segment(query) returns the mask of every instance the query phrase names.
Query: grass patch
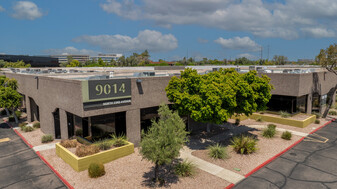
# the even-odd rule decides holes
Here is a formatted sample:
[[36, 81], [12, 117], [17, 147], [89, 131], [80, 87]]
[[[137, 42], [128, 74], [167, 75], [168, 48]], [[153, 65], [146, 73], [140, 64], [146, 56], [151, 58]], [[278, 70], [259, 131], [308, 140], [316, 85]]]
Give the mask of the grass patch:
[[30, 126], [25, 126], [20, 129], [25, 132], [30, 132], [34, 131], [34, 128]]
[[187, 177], [195, 175], [196, 166], [190, 162], [185, 160], [182, 162], [177, 163], [174, 167], [174, 171], [176, 175], [183, 177]]
[[263, 130], [262, 136], [266, 138], [273, 138], [276, 133], [276, 125], [272, 124], [269, 124], [266, 129]]
[[292, 136], [292, 133], [288, 131], [284, 131], [281, 136], [281, 138], [287, 140], [291, 140]]
[[111, 148], [113, 144], [112, 140], [101, 140], [103, 141], [98, 141], [93, 144], [97, 146], [98, 146], [100, 150], [107, 150]]
[[47, 143], [50, 142], [54, 140], [54, 137], [52, 135], [46, 134], [48, 135], [43, 135], [41, 139], [42, 144], [43, 143]]
[[214, 144], [216, 145], [212, 145], [208, 147], [208, 153], [211, 158], [218, 159], [223, 159], [228, 158], [228, 155], [226, 147], [222, 146], [218, 144]]
[[257, 140], [250, 136], [241, 135], [241, 136], [234, 137], [231, 141], [232, 145], [231, 145], [233, 148], [235, 152], [242, 154], [250, 154], [256, 151], [257, 149]]
[[257, 118], [256, 121], [259, 122], [263, 122], [263, 118], [261, 116]]
[[33, 125], [34, 128], [40, 128], [40, 122], [35, 122]]
[[289, 112], [284, 111], [280, 111], [279, 114], [282, 118], [286, 118], [291, 117], [291, 114], [287, 113]]

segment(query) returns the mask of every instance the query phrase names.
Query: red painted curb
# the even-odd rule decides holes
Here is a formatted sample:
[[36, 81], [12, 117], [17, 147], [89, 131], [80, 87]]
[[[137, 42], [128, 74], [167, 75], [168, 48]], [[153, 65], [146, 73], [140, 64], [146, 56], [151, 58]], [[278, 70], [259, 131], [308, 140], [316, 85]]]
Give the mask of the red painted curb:
[[[66, 186], [70, 189], [74, 189], [75, 188], [71, 186], [69, 182], [64, 179], [47, 161], [40, 153], [41, 152], [35, 151], [34, 151], [45, 164], [53, 171]], [[33, 148], [33, 147], [21, 134], [21, 133], [14, 129], [13, 129], [16, 134], [19, 135], [22, 140], [31, 148]], [[13, 128], [11, 124], [7, 123], [11, 128]]]
[[[287, 148], [276, 155], [272, 157], [257, 167], [255, 168], [247, 174], [245, 176], [246, 178], [263, 167], [272, 161], [286, 152], [302, 141], [305, 137], [303, 137], [288, 147]], [[329, 121], [328, 122], [316, 129], [309, 133], [310, 134], [312, 134], [316, 132], [320, 129], [331, 123], [331, 122], [335, 120], [335, 119]], [[235, 186], [233, 183], [229, 185], [224, 189], [230, 189], [234, 187]]]
[[52, 170], [61, 180], [69, 189], [75, 189], [70, 185], [71, 184], [67, 182], [69, 181], [67, 181], [51, 166], [53, 165], [50, 165], [48, 161], [40, 154], [41, 153], [37, 151], [36, 153], [40, 158], [40, 159], [44, 161], [51, 170], [52, 168]]

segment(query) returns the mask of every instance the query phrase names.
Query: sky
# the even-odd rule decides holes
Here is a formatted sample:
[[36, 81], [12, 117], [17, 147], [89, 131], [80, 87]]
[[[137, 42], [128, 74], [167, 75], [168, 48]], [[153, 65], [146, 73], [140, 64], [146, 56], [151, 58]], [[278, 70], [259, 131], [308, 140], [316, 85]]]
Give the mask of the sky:
[[336, 42], [337, 26], [337, 0], [207, 0], [34, 0], [28, 1], [0, 0], [0, 53], [30, 55], [73, 54], [83, 54], [96, 55], [100, 53], [121, 53], [128, 56], [135, 52], [140, 53], [147, 49], [153, 60], [163, 59], [169, 61], [192, 57], [199, 61], [203, 58], [214, 59], [235, 59], [243, 56], [252, 59], [259, 59], [261, 55], [263, 59], [272, 59], [274, 55], [282, 55], [293, 61], [300, 59], [314, 59], [320, 50]]

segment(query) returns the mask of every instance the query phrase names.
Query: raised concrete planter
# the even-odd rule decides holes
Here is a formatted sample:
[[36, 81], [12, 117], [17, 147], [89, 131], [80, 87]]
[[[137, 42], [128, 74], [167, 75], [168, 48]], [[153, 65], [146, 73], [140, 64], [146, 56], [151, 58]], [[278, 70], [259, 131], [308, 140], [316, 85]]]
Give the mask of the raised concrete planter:
[[277, 117], [273, 116], [265, 115], [261, 114], [253, 113], [254, 114], [249, 117], [252, 119], [256, 119], [260, 117], [265, 121], [270, 122], [282, 124], [292, 126], [303, 128], [307, 126], [315, 121], [316, 117], [317, 116], [313, 115], [308, 118], [304, 120], [297, 120], [286, 118]]
[[128, 143], [128, 144], [124, 146], [119, 147], [104, 151], [91, 155], [83, 157], [78, 157], [67, 149], [62, 146], [58, 143], [54, 144], [56, 145], [56, 154], [68, 164], [75, 170], [79, 172], [88, 169], [89, 165], [92, 163], [107, 163], [119, 158], [132, 154], [134, 151], [134, 144], [129, 142]]

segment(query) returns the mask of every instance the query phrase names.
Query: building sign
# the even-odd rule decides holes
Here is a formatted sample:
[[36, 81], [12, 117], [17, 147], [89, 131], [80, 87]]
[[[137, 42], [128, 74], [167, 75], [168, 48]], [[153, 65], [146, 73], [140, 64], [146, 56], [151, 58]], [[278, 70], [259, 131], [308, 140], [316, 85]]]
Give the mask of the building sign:
[[110, 106], [115, 106], [122, 105], [131, 104], [131, 79], [107, 79], [105, 80], [88, 80], [82, 82], [82, 94], [83, 98], [84, 108], [90, 108]]

